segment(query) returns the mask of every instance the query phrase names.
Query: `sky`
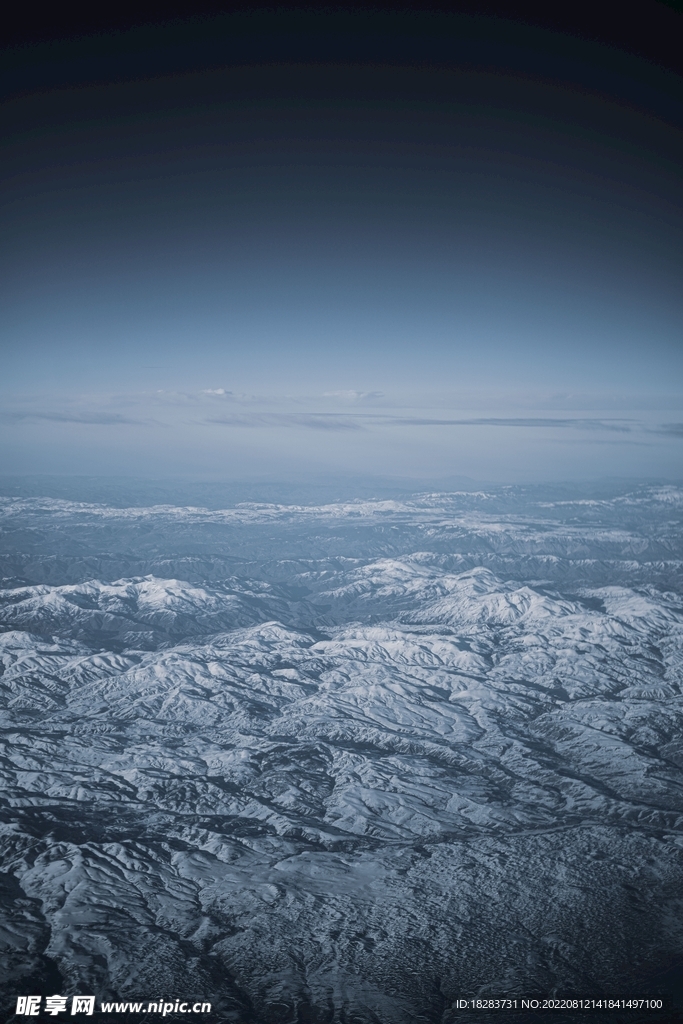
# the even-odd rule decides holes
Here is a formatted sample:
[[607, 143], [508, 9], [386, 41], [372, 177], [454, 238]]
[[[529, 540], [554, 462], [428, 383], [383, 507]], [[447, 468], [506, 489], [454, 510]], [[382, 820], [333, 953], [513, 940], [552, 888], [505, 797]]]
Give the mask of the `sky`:
[[613, 46], [503, 18], [359, 12], [352, 14], [225, 15], [20, 46], [3, 51], [0, 316], [0, 474], [120, 475], [209, 479], [313, 477], [320, 474], [405, 479], [419, 486], [451, 480], [514, 482], [615, 477], [683, 478], [683, 146], [683, 83], [676, 71]]

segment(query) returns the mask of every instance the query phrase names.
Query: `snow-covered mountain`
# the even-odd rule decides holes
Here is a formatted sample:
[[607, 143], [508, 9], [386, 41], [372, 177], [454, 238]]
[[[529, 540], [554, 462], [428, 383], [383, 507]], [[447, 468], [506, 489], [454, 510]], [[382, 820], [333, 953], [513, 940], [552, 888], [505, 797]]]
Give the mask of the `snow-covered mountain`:
[[476, 995], [653, 993], [683, 956], [683, 598], [681, 590], [683, 491], [667, 486], [601, 497], [492, 492], [313, 507], [245, 506], [224, 510], [163, 507], [127, 509], [37, 499], [0, 501], [0, 551], [6, 577], [0, 600], [3, 933], [0, 960], [8, 1011], [17, 993], [93, 992], [101, 999], [210, 999], [223, 1021], [403, 1022], [460, 1020], [456, 999]]

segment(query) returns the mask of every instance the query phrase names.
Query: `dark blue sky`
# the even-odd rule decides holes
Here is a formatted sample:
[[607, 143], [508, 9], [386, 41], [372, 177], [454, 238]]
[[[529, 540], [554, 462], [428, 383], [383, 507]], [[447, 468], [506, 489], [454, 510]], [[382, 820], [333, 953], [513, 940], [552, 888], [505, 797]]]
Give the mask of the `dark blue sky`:
[[6, 53], [2, 204], [2, 355], [0, 472], [116, 473], [218, 477], [329, 472], [405, 476], [419, 481], [454, 476], [506, 480], [618, 475], [679, 477], [683, 450], [682, 229], [683, 87], [676, 73], [617, 49], [502, 20], [386, 15], [220, 19], [25, 48]]

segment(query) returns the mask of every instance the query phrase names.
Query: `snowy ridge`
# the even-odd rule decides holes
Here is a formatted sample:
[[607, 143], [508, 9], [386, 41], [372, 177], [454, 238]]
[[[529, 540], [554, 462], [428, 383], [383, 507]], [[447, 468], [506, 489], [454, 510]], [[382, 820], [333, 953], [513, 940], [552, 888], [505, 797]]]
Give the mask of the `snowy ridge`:
[[[198, 781], [223, 763], [208, 736], [194, 736], [193, 730], [219, 729], [218, 745], [255, 752], [274, 741], [298, 746], [323, 742], [334, 787], [333, 811], [323, 799], [317, 809], [317, 825], [385, 837], [449, 833], [466, 825], [446, 809], [466, 805], [452, 795], [453, 772], [465, 761], [468, 775], [486, 773], [489, 753], [497, 762], [499, 793], [484, 786], [473, 817], [478, 824], [563, 821], [581, 793], [580, 814], [634, 816], [674, 828], [683, 810], [665, 764], [644, 751], [632, 718], [664, 720], [674, 729], [680, 715], [680, 654], [683, 649], [683, 607], [676, 601], [660, 602], [628, 591], [600, 592], [612, 605], [612, 612], [592, 611], [502, 583], [485, 570], [440, 578], [407, 572], [407, 566], [384, 562], [368, 567], [380, 604], [390, 579], [390, 598], [409, 596], [416, 624], [338, 627], [323, 641], [272, 622], [216, 635], [204, 644], [184, 643], [155, 652], [70, 653], [70, 646], [26, 644], [26, 634], [13, 631], [0, 636], [4, 671], [0, 685], [7, 710], [41, 711], [39, 734], [45, 748], [48, 722], [59, 738], [40, 771], [50, 773], [60, 758], [75, 763], [63, 728], [75, 718], [87, 719], [96, 736], [108, 737], [115, 724], [121, 748], [113, 760], [125, 766], [126, 792], [132, 782], [127, 740], [120, 734], [131, 722], [136, 736], [143, 726], [164, 746], [165, 728], [186, 730], [192, 758], [200, 758], [175, 809], [188, 813], [244, 814], [268, 821], [267, 807], [228, 790], [246, 785], [243, 765], [236, 781], [226, 769], [219, 786]], [[37, 588], [27, 613], [27, 597], [4, 610], [11, 622], [17, 609], [40, 625], [44, 620], [37, 599], [43, 599], [63, 633], [84, 634], [93, 629], [91, 608], [72, 604], [63, 594], [120, 616], [123, 598], [134, 599], [138, 624], [182, 614], [184, 630], [233, 614], [230, 600], [216, 610], [217, 598], [203, 590], [147, 580], [76, 588]], [[279, 797], [272, 796], [279, 830], [309, 825], [309, 796], [300, 807], [289, 789], [285, 803], [290, 825], [282, 824]], [[358, 788], [338, 777], [337, 747], [362, 781]], [[344, 808], [361, 806], [365, 792], [391, 792], [359, 814]], [[85, 763], [107, 764], [108, 757], [95, 738]], [[167, 766], [176, 762], [184, 745], [176, 736], [172, 754], [153, 754]], [[425, 769], [426, 791], [420, 796], [418, 757], [436, 761]], [[580, 762], [586, 729], [592, 730], [588, 763]], [[137, 778], [148, 755], [137, 749], [133, 758]], [[109, 766], [106, 799], [111, 799], [117, 771]], [[622, 693], [638, 698], [637, 708], [624, 707]], [[540, 761], [533, 750], [542, 736], [546, 747]], [[567, 747], [554, 737], [571, 733], [573, 746]], [[536, 781], [524, 798], [525, 778], [531, 774]], [[68, 795], [49, 783], [47, 795]], [[515, 762], [506, 781], [499, 772]], [[36, 675], [50, 684], [36, 687]], [[253, 769], [263, 783], [263, 767]]]
[[203, 635], [227, 628], [235, 628], [267, 616], [260, 608], [260, 604], [277, 605], [277, 600], [263, 601], [270, 597], [264, 585], [241, 586], [234, 581], [231, 589], [209, 590], [178, 581], [147, 577], [142, 579], [120, 580], [108, 585], [97, 580], [78, 585], [55, 587], [46, 586], [22, 587], [0, 591], [2, 622], [5, 628], [16, 627], [46, 634], [57, 633], [63, 636], [104, 638], [110, 643], [118, 641], [129, 646], [156, 644], [173, 636]]

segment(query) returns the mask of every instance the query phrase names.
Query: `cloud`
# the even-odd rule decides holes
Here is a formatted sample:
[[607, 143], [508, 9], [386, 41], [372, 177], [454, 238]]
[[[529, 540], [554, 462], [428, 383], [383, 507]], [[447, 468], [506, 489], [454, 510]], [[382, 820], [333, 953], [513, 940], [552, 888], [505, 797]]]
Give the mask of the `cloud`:
[[420, 428], [495, 428], [504, 430], [521, 428], [537, 432], [561, 432], [595, 436], [615, 434], [632, 438], [639, 433], [656, 433], [670, 437], [683, 436], [683, 423], [668, 423], [658, 429], [650, 428], [639, 420], [622, 417], [551, 416], [545, 415], [501, 416], [460, 416], [438, 415], [441, 410], [394, 404], [386, 409], [361, 408], [364, 403], [386, 398], [379, 392], [339, 391], [327, 393], [327, 397], [348, 402], [353, 409], [320, 410], [321, 400], [309, 397], [242, 395], [223, 388], [208, 388], [198, 392], [167, 392], [75, 396], [61, 401], [39, 396], [28, 397], [0, 415], [5, 422], [37, 422], [108, 426], [161, 426], [187, 428], [195, 426], [267, 430], [277, 429], [348, 433], [362, 431], [384, 432], [396, 430], [420, 432]]
[[353, 403], [368, 403], [379, 400], [385, 397], [383, 392], [377, 391], [364, 392], [353, 390], [337, 390], [322, 393], [324, 398], [334, 398]]
[[507, 427], [542, 428], [568, 428], [598, 430], [604, 430], [627, 433], [633, 428], [624, 421], [618, 421], [578, 418], [519, 417], [453, 418], [386, 417], [387, 421], [397, 425], [416, 426], [484, 426]]
[[319, 414], [253, 413], [253, 414], [213, 417], [205, 420], [206, 423], [229, 426], [252, 428], [275, 427], [302, 427], [315, 430], [336, 431], [359, 430], [364, 429], [357, 417], [320, 413]]
[[145, 421], [115, 413], [94, 411], [72, 412], [48, 411], [44, 412], [28, 411], [12, 411], [1, 415], [6, 422], [39, 421], [45, 421], [63, 423], [71, 423], [89, 425], [143, 425]]
[[208, 418], [205, 422], [240, 427], [302, 427], [320, 430], [362, 430], [371, 427], [461, 427], [465, 426], [540, 429], [569, 429], [631, 433], [633, 428], [630, 421], [618, 421], [582, 418], [515, 417], [444, 418], [417, 416], [397, 416], [368, 413], [261, 413], [255, 413]]

